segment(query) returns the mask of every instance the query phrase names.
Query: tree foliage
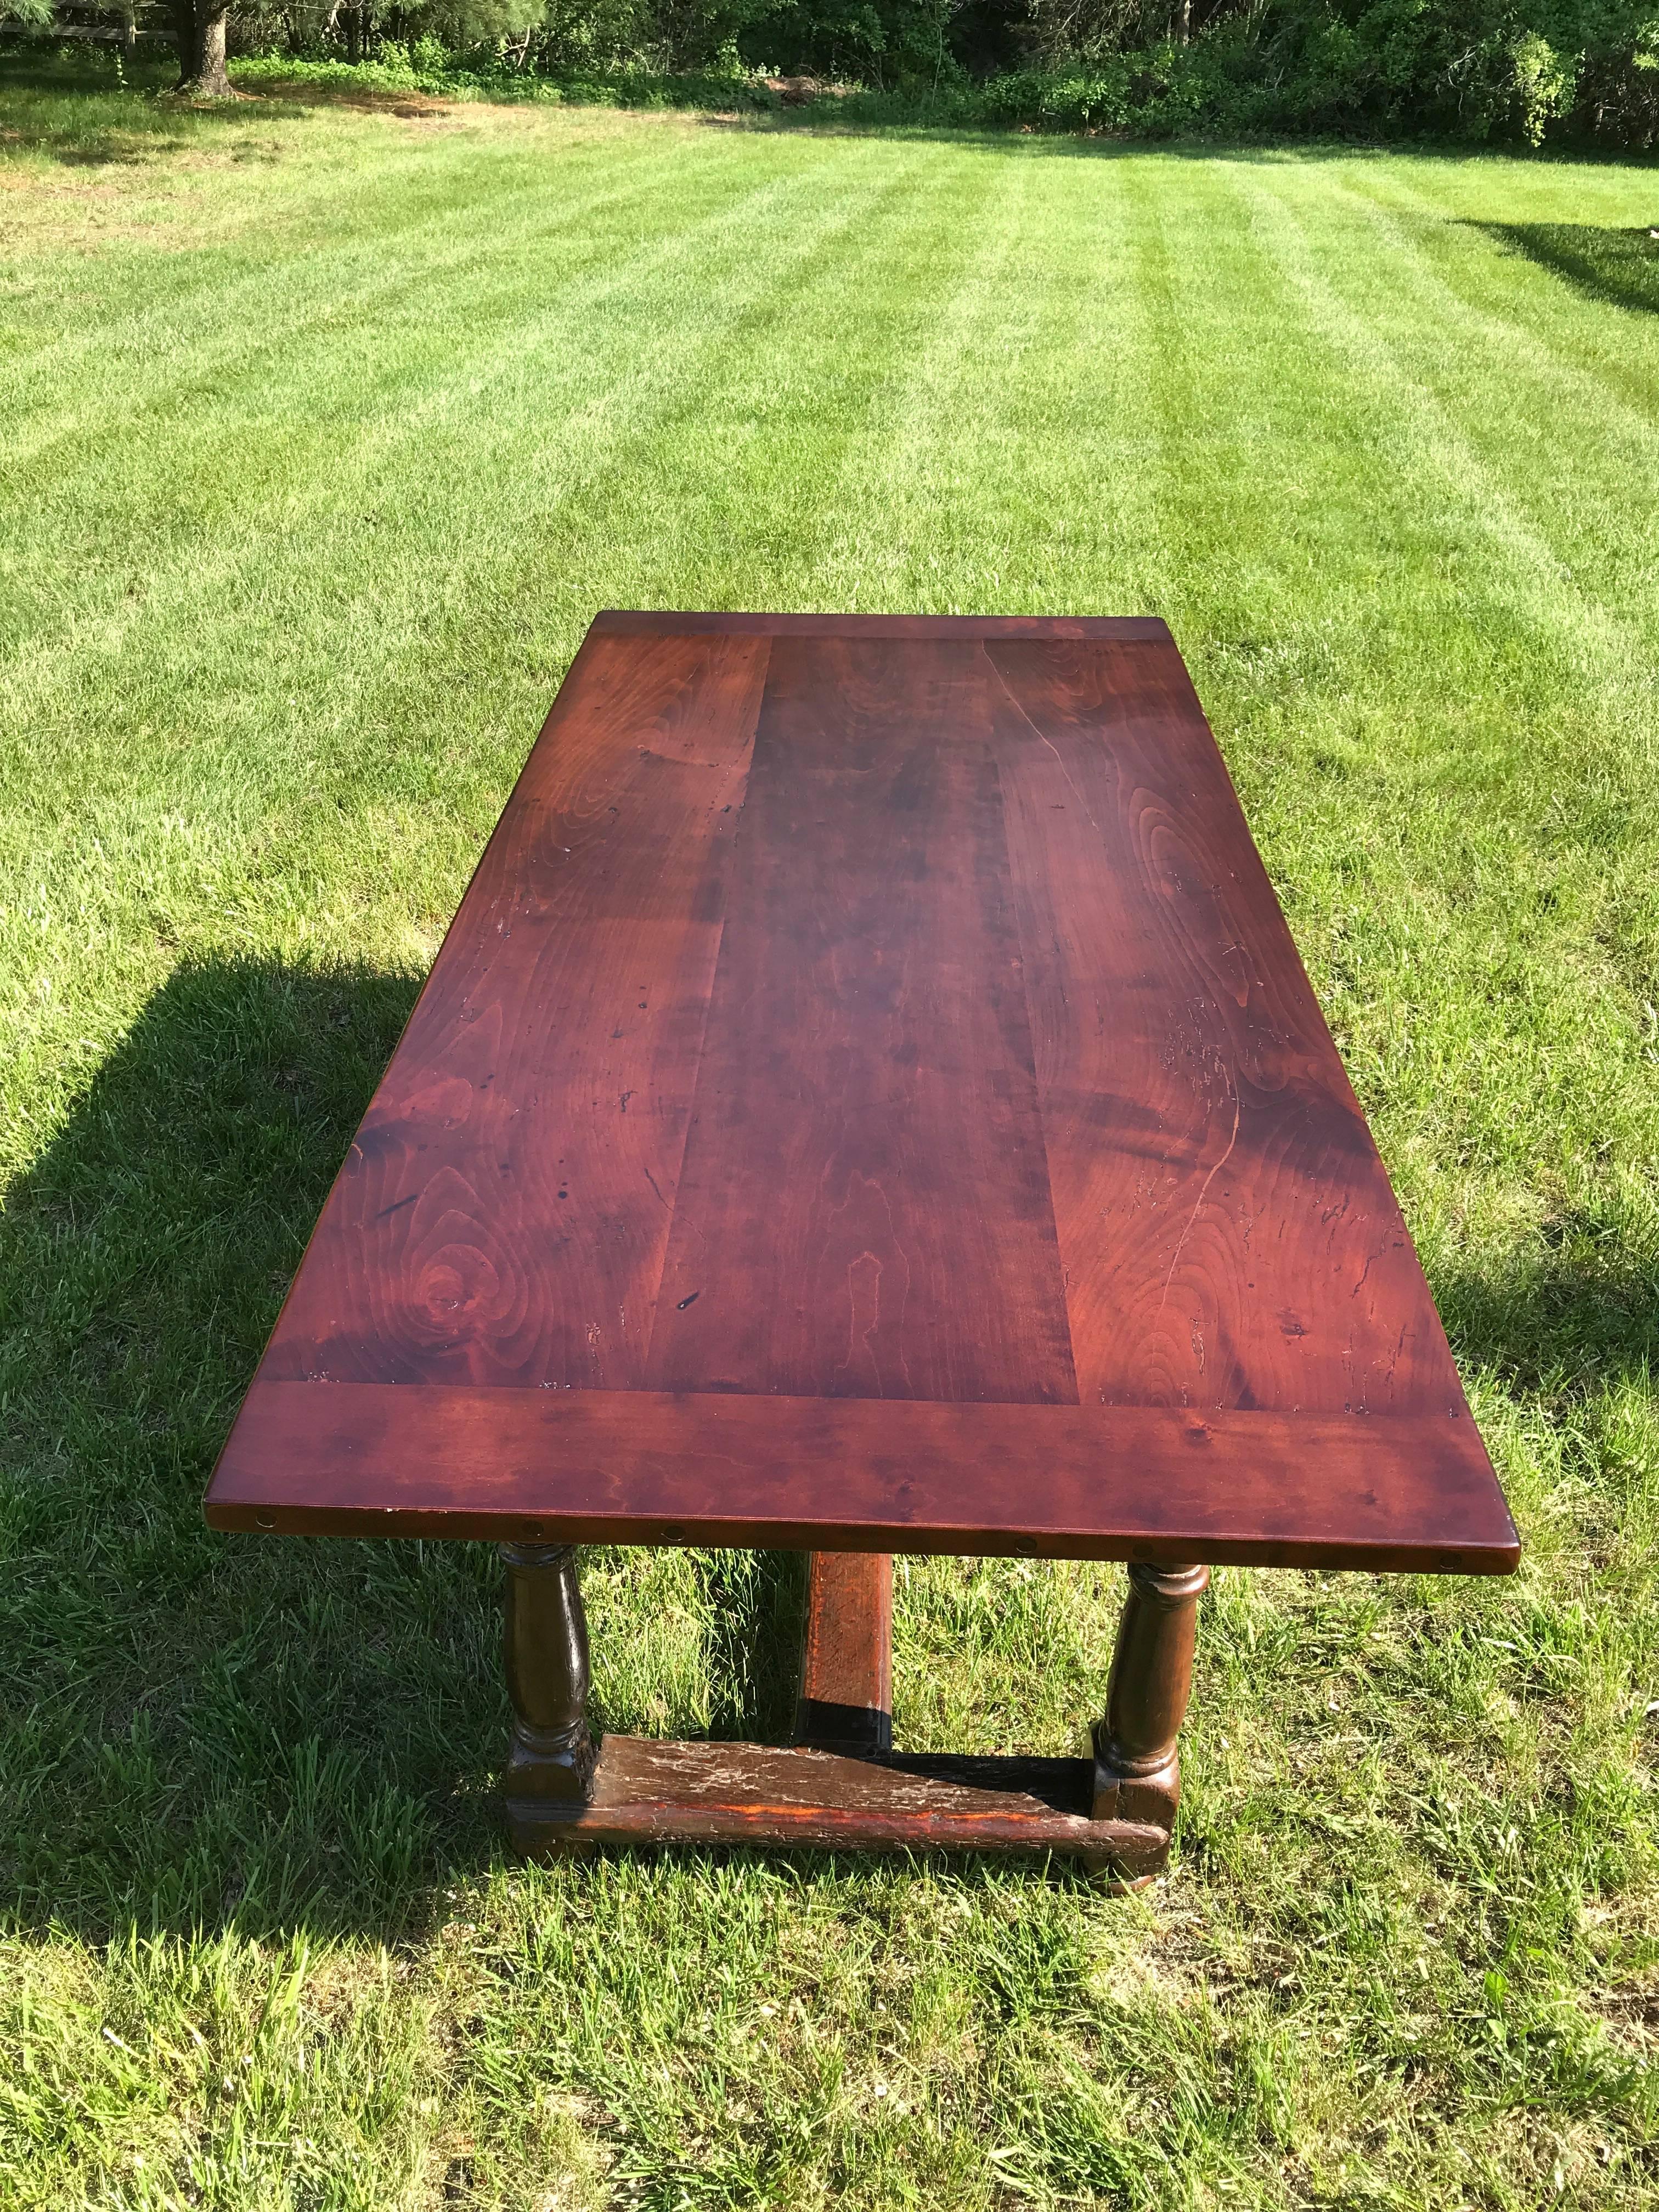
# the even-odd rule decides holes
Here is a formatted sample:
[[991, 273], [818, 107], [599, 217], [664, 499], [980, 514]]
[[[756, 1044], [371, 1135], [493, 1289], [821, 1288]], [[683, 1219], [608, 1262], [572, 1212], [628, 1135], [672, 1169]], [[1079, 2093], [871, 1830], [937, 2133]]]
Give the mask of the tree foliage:
[[[657, 96], [673, 97], [672, 80], [808, 77], [927, 107], [956, 121], [1128, 133], [1310, 133], [1540, 144], [1547, 139], [1641, 149], [1659, 145], [1659, 0], [231, 0], [230, 49], [450, 74], [538, 73], [590, 86], [658, 82]], [[0, 19], [44, 20], [53, 0], [0, 0]], [[60, 9], [129, 15], [131, 0], [58, 0]], [[177, 0], [181, 34], [191, 16], [223, 0]]]

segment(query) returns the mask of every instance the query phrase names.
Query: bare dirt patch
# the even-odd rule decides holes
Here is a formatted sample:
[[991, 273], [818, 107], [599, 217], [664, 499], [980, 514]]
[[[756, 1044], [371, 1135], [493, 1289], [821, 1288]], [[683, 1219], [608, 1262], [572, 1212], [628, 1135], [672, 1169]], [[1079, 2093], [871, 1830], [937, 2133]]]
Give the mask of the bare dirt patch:
[[[400, 120], [428, 123], [456, 118], [461, 105], [416, 92], [392, 91], [377, 86], [346, 87], [272, 80], [267, 91], [253, 96], [283, 105], [343, 109], [390, 116]], [[469, 112], [477, 103], [465, 103]]]
[[806, 106], [823, 100], [838, 100], [846, 97], [851, 88], [834, 81], [803, 75], [767, 78], [762, 81], [784, 106]]

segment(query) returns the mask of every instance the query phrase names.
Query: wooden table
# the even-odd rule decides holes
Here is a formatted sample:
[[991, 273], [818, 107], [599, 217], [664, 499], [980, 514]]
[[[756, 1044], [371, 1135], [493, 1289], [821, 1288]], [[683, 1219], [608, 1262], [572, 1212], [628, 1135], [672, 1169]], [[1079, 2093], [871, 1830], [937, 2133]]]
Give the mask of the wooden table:
[[[663, 1838], [1059, 1850], [1132, 1876], [1163, 1863], [1174, 1812], [1198, 1600], [1211, 1562], [1486, 1573], [1512, 1570], [1518, 1543], [1390, 1187], [1173, 641], [1161, 621], [610, 614], [595, 620], [500, 823], [338, 1178], [210, 1487], [207, 1519], [220, 1528], [499, 1540], [507, 1562], [507, 1668], [516, 1717], [505, 1783], [513, 1834], [531, 1850]], [[1133, 1563], [1105, 1714], [1089, 1759], [902, 1758], [889, 1748], [893, 1551], [1121, 1559]], [[796, 1745], [787, 1748], [589, 1738], [586, 1641], [573, 1547], [598, 1542], [800, 1547], [812, 1553]]]

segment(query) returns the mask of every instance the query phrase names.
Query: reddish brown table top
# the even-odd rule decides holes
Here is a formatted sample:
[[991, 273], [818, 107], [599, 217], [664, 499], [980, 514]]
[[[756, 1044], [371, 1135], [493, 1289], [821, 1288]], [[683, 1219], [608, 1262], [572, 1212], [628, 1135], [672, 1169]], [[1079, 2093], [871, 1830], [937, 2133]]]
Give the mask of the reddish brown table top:
[[222, 1528], [1165, 1558], [1503, 1571], [1517, 1543], [1397, 1205], [1174, 644], [1159, 621], [605, 615], [595, 621], [502, 817], [335, 1186], [210, 1489], [207, 1517]]

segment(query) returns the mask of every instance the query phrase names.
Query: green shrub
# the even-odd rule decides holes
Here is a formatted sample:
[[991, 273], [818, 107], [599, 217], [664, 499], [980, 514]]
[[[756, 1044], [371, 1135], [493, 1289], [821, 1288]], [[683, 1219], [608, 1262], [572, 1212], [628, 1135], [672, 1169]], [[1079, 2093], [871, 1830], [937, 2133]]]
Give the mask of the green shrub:
[[[1540, 143], [1581, 140], [1637, 149], [1659, 144], [1659, 0], [1191, 0], [1199, 29], [1188, 42], [1173, 35], [1179, 0], [421, 0], [375, 18], [356, 10], [358, 66], [399, 71], [434, 88], [478, 87], [534, 77], [548, 94], [629, 105], [776, 105], [764, 82], [782, 74], [835, 82], [847, 121], [931, 118], [985, 126], [1151, 137], [1307, 135]], [[271, 45], [283, 24], [290, 51], [318, 62], [340, 59], [339, 22], [317, 14], [238, 16], [243, 45]], [[46, 0], [0, 0], [16, 10]]]

